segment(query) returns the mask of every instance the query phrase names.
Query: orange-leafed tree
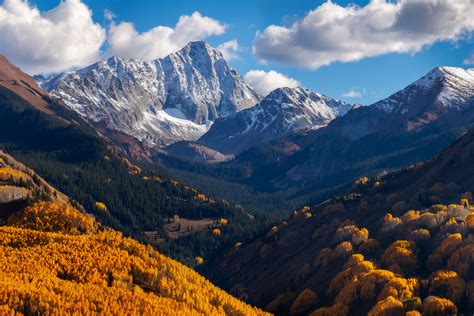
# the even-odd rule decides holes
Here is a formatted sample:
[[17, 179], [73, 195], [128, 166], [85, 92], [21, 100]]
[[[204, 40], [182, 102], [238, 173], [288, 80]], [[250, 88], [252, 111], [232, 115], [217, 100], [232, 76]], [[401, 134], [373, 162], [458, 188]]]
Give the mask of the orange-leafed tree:
[[430, 286], [429, 291], [430, 295], [438, 296], [450, 299], [453, 303], [460, 303], [464, 295], [466, 286], [465, 281], [454, 271], [450, 271], [440, 270], [433, 273], [430, 277]]
[[316, 293], [315, 292], [311, 290], [306, 288], [301, 292], [293, 302], [290, 309], [290, 313], [293, 315], [301, 315], [309, 312], [314, 309], [314, 308], [317, 303], [318, 298]]
[[427, 262], [428, 266], [431, 270], [443, 268], [441, 267], [444, 266], [444, 261], [455, 251], [461, 246], [462, 242], [462, 236], [459, 232], [455, 234], [452, 234], [446, 237], [430, 256], [428, 258]]
[[423, 315], [429, 316], [452, 315], [457, 315], [457, 307], [453, 302], [448, 299], [442, 298], [435, 296], [429, 296], [424, 300], [423, 307], [423, 311], [424, 311]]
[[410, 241], [404, 240], [397, 240], [388, 247], [384, 252], [381, 257], [382, 262], [386, 267], [395, 272], [402, 272], [405, 274], [413, 274], [416, 270], [418, 266], [418, 261], [417, 254], [418, 250], [415, 243]]
[[8, 220], [8, 225], [17, 227], [50, 232], [59, 232], [76, 235], [82, 233], [93, 233], [97, 231], [98, 226], [93, 217], [80, 211], [69, 204], [60, 202], [36, 202], [18, 213], [12, 215]]
[[369, 311], [367, 315], [370, 316], [393, 316], [400, 315], [400, 316], [404, 315], [404, 307], [402, 302], [398, 300], [391, 296], [388, 296], [388, 297], [380, 301]]

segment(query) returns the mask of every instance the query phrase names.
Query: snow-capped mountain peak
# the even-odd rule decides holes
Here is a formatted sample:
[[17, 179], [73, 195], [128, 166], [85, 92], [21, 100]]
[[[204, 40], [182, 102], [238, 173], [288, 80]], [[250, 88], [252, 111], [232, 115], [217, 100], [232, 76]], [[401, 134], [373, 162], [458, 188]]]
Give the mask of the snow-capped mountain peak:
[[202, 59], [210, 58], [211, 61], [214, 61], [224, 59], [222, 52], [212, 47], [204, 41], [194, 41], [187, 44], [180, 52], [185, 53], [189, 56], [196, 58], [204, 58]]
[[302, 128], [310, 127], [311, 128], [315, 128], [314, 123], [318, 121], [323, 124], [317, 124], [316, 126], [325, 125], [338, 116], [341, 116], [345, 114], [351, 109], [351, 105], [346, 103], [312, 91], [301, 87], [291, 88], [286, 87], [284, 88], [279, 88], [269, 93], [264, 99], [267, 102], [261, 102], [261, 107], [270, 106], [276, 106], [281, 107], [283, 111], [287, 111], [290, 117], [296, 112], [303, 110], [306, 116], [310, 117], [307, 126], [302, 126]]
[[470, 100], [474, 94], [474, 69], [467, 69], [455, 67], [448, 67], [444, 66], [435, 68], [426, 75], [414, 83], [414, 85], [420, 86], [426, 89], [432, 88], [438, 84], [441, 86], [437, 99], [443, 106], [449, 107], [453, 106], [456, 107], [460, 104], [464, 104]]
[[109, 128], [131, 135], [148, 144], [166, 145], [181, 140], [195, 140], [204, 133], [215, 119], [233, 115], [239, 111], [255, 105], [261, 98], [236, 71], [227, 64], [221, 52], [202, 42], [191, 42], [179, 51], [160, 59], [149, 61], [134, 59], [127, 59], [114, 56], [79, 70], [48, 77], [35, 77], [51, 95], [62, 98], [70, 107], [95, 124], [105, 125]]
[[441, 66], [433, 69], [425, 75], [402, 90], [387, 98], [373, 105], [388, 112], [401, 111], [406, 113], [409, 109], [408, 106], [414, 103], [419, 103], [425, 98], [435, 98], [429, 102], [435, 106], [439, 105], [446, 108], [461, 108], [473, 100], [474, 94], [474, 68], [468, 69], [453, 67]]
[[428, 88], [430, 88], [437, 83], [441, 82], [445, 84], [460, 86], [472, 85], [474, 81], [474, 68], [467, 69], [456, 67], [441, 66], [433, 69], [424, 76], [419, 79], [412, 84], [415, 85]]
[[345, 114], [351, 109], [351, 105], [300, 87], [295, 88], [279, 88], [271, 92], [254, 107], [240, 112], [233, 117], [217, 120], [208, 132], [199, 139], [200, 143], [224, 153], [237, 153], [263, 141], [268, 141], [302, 129], [317, 129], [325, 126], [334, 119]]
[[[307, 123], [303, 123], [300, 127], [297, 123], [292, 129], [310, 128], [315, 129], [326, 125], [338, 116], [344, 115], [351, 109], [351, 105], [343, 101], [337, 100], [327, 96], [317, 93], [305, 88], [298, 87], [296, 88], [282, 88], [283, 96], [277, 103], [281, 103], [282, 110], [291, 117], [296, 113], [301, 111], [301, 115], [307, 118]], [[273, 100], [273, 96], [272, 93], [264, 99], [267, 101]], [[264, 106], [266, 102], [261, 101], [260, 105]], [[279, 94], [278, 88], [274, 93]]]

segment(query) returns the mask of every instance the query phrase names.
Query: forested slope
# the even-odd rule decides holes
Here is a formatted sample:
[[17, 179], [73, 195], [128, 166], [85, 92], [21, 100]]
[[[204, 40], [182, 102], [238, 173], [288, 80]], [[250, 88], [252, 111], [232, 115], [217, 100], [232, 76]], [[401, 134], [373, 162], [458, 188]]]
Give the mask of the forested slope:
[[279, 314], [346, 315], [403, 315], [409, 311], [412, 315], [442, 315], [473, 312], [474, 308], [474, 235], [474, 210], [472, 197], [474, 173], [474, 130], [471, 130], [453, 143], [431, 162], [417, 164], [399, 171], [370, 179], [365, 177], [357, 179], [351, 192], [317, 205], [309, 206], [295, 212], [289, 219], [274, 227], [263, 237], [230, 252], [223, 261], [221, 269], [215, 273], [215, 280], [237, 296]]
[[[171, 176], [155, 170], [143, 170], [134, 163], [129, 161], [113, 144], [94, 130], [76, 114], [65, 107], [60, 100], [51, 99], [44, 91], [35, 96], [45, 102], [47, 110], [37, 108], [16, 92], [0, 84], [0, 147], [5, 149], [19, 160], [35, 169], [49, 182], [81, 204], [95, 216], [103, 224], [119, 230], [139, 240], [146, 241], [143, 231], [155, 231], [164, 238], [163, 225], [165, 219], [177, 215], [181, 217], [195, 219], [206, 217], [219, 219], [226, 218], [230, 223], [227, 228], [222, 230], [222, 235], [218, 237], [209, 233], [196, 236], [206, 247], [197, 248], [192, 236], [187, 239], [187, 243], [174, 246], [175, 243], [162, 247], [172, 256], [186, 262], [193, 262], [196, 255], [209, 257], [223, 247], [229, 247], [237, 240], [248, 239], [258, 232], [269, 219], [239, 209], [220, 199], [198, 199], [198, 194], [202, 193], [179, 183]], [[26, 75], [16, 68], [10, 65], [9, 79], [18, 82]], [[30, 92], [20, 85], [13, 85], [25, 93]], [[105, 209], [96, 205], [104, 205]]]
[[239, 301], [218, 288], [189, 268], [161, 254], [155, 250], [98, 223], [94, 217], [65, 202], [67, 197], [45, 182], [34, 172], [2, 153], [0, 159], [0, 278], [0, 314], [104, 314], [207, 315], [262, 315], [266, 313]]

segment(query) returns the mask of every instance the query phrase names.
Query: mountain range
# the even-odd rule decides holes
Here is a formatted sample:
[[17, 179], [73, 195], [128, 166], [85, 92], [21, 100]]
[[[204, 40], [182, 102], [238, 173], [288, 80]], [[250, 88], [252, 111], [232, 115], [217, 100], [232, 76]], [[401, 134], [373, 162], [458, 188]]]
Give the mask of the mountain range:
[[109, 129], [122, 132], [150, 145], [166, 145], [181, 140], [196, 140], [206, 132], [210, 124], [217, 118], [230, 116], [241, 110], [254, 106], [261, 98], [236, 71], [228, 66], [221, 52], [202, 42], [191, 42], [179, 51], [164, 58], [151, 61], [124, 59], [115, 56], [76, 71], [47, 76], [35, 76], [36, 80], [54, 97], [60, 98], [71, 108], [96, 126], [104, 126]]
[[[473, 125], [473, 89], [474, 85], [473, 70], [450, 67], [436, 67], [421, 78], [385, 99], [368, 106], [354, 106], [345, 115], [337, 117], [323, 128], [315, 129], [305, 128], [296, 130], [282, 137], [259, 143], [236, 154], [234, 159], [208, 166], [161, 155], [158, 161], [184, 181], [203, 188], [208, 192], [220, 196], [226, 196], [230, 187], [242, 191], [242, 198], [234, 194], [234, 201], [241, 204], [271, 211], [283, 211], [295, 207], [294, 203], [324, 199], [343, 191], [358, 177], [392, 170], [432, 158]], [[208, 133], [217, 129], [219, 120], [228, 122], [228, 126], [244, 114], [256, 110], [259, 106], [240, 112], [232, 118], [218, 120]], [[217, 142], [211, 146], [218, 146], [219, 142], [231, 142], [232, 138], [216, 136]]]
[[[352, 106], [344, 102], [301, 88], [279, 88], [262, 99], [238, 73], [227, 64], [221, 52], [202, 42], [191, 42], [179, 51], [161, 59], [150, 61], [123, 59], [116, 56], [76, 71], [46, 76], [39, 75], [34, 77], [52, 96], [62, 100], [104, 134], [113, 140], [117, 131], [137, 139], [141, 144], [150, 149], [164, 147], [180, 141], [196, 141], [202, 145], [226, 155], [235, 154], [263, 142], [270, 141], [302, 129], [315, 129], [326, 126], [331, 120], [348, 112]], [[172, 155], [194, 160], [201, 156], [195, 153], [196, 144], [179, 144], [189, 149], [177, 151], [175, 146], [165, 151]]]
[[286, 162], [275, 181], [281, 186], [296, 182], [313, 182], [335, 174], [348, 173], [354, 178], [358, 176], [355, 172], [365, 172], [369, 170], [389, 168], [395, 164], [400, 166], [416, 161], [429, 159], [447, 146], [453, 138], [450, 134], [470, 127], [474, 122], [474, 70], [448, 67], [437, 67], [418, 80], [387, 98], [369, 106], [357, 108], [346, 115], [331, 122], [328, 127], [292, 139], [302, 149]]
[[351, 180], [365, 173], [398, 167], [422, 160], [430, 159], [449, 144], [455, 137], [474, 124], [474, 70], [448, 67], [438, 67], [410, 85], [387, 98], [368, 106], [356, 107], [345, 115], [334, 119], [325, 128], [292, 134], [250, 149], [235, 157], [234, 164], [247, 164], [257, 160], [259, 166], [250, 173], [250, 178], [256, 177], [267, 186], [275, 189], [289, 187], [297, 185], [312, 186], [324, 183], [325, 186]]

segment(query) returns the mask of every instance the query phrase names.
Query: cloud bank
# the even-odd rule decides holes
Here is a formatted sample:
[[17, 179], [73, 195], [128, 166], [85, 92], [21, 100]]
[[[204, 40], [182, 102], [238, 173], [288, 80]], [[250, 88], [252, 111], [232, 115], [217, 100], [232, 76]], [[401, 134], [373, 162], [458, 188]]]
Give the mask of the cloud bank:
[[216, 20], [209, 17], [203, 16], [198, 12], [195, 12], [191, 15], [184, 15], [180, 17], [175, 27], [157, 26], [145, 32], [141, 33], [137, 31], [132, 23], [128, 22], [123, 22], [116, 24], [112, 21], [108, 31], [108, 41], [109, 48], [106, 55], [116, 55], [127, 58], [137, 58], [150, 60], [164, 57], [171, 53], [176, 52], [188, 43], [192, 41], [202, 40], [210, 36], [224, 34], [227, 27]]
[[392, 53], [416, 53], [424, 47], [439, 41], [455, 41], [467, 33], [474, 31], [474, 0], [458, 0], [454, 1], [436, 0], [387, 2], [383, 0], [373, 0], [364, 7], [353, 5], [343, 7], [329, 1], [308, 12], [306, 16], [289, 27], [274, 25], [268, 26], [263, 32], [257, 32], [253, 47], [253, 52], [263, 63], [274, 62], [303, 68], [314, 69], [337, 61], [344, 62], [356, 61], [368, 57]]
[[354, 98], [360, 98], [362, 95], [362, 93], [353, 89], [351, 89], [351, 90], [342, 94], [343, 97]]
[[217, 47], [217, 48], [223, 55], [226, 60], [229, 61], [237, 59], [238, 57], [237, 53], [239, 49], [239, 47], [238, 40], [234, 39], [229, 41], [225, 42]]
[[0, 53], [4, 54], [14, 63], [31, 74], [41, 72], [54, 72], [61, 71], [75, 67], [85, 66], [98, 60], [100, 56], [100, 50], [106, 38], [106, 32], [101, 26], [92, 20], [92, 12], [79, 0], [65, 0], [51, 10], [42, 13], [35, 7], [25, 1], [17, 0], [5, 0], [0, 7]]
[[[142, 33], [138, 32], [133, 24], [128, 22], [114, 23], [114, 14], [107, 10], [104, 15], [109, 24], [107, 29], [92, 20], [92, 11], [80, 0], [66, 0], [62, 1], [50, 11], [42, 12], [25, 0], [5, 0], [0, 7], [0, 52], [25, 71], [31, 74], [49, 72], [59, 72], [86, 66], [93, 63], [102, 58], [115, 55], [127, 58], [156, 59], [177, 51], [192, 41], [203, 40], [213, 35], [222, 35], [225, 31], [227, 26], [218, 21], [195, 12], [193, 14], [180, 16], [174, 28], [165, 26], [157, 26]], [[237, 57], [238, 42], [234, 40], [222, 44], [220, 48], [224, 55], [229, 60]], [[106, 42], [107, 52], [101, 52]]]
[[270, 92], [278, 88], [287, 87], [293, 88], [298, 86], [301, 84], [293, 78], [284, 75], [278, 72], [272, 70], [267, 72], [260, 70], [251, 70], [244, 75], [244, 79], [260, 94], [266, 96]]

